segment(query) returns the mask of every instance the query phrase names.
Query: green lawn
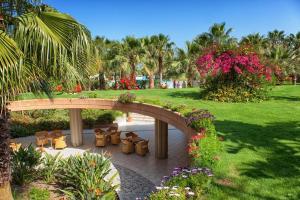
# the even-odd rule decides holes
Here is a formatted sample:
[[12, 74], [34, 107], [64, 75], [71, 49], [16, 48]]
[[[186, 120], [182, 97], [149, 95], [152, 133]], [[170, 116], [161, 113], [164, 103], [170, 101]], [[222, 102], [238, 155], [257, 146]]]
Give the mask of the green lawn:
[[[190, 108], [202, 108], [207, 109], [213, 113], [216, 117], [216, 124], [218, 132], [223, 135], [225, 139], [224, 143], [226, 151], [222, 157], [221, 163], [217, 168], [215, 172], [218, 177], [229, 179], [229, 184], [219, 185], [216, 184], [211, 190], [209, 199], [300, 199], [300, 86], [277, 86], [272, 90], [271, 95], [272, 99], [261, 103], [221, 103], [199, 100], [199, 89], [192, 89], [148, 90], [130, 91], [137, 94], [138, 99], [142, 99], [157, 104], [161, 104], [167, 101], [177, 104], [185, 104]], [[98, 91], [96, 92], [98, 98], [115, 98], [125, 91]], [[57, 97], [69, 97], [92, 96], [89, 91], [84, 93], [73, 95], [66, 94], [54, 95]], [[32, 94], [27, 94], [22, 97], [23, 99], [32, 98]]]

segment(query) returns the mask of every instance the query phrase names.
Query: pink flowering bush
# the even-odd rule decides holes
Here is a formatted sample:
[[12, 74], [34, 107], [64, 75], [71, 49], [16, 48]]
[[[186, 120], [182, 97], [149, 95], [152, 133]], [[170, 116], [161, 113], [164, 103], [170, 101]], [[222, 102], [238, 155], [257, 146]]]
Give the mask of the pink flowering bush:
[[227, 102], [239, 102], [261, 100], [266, 98], [267, 91], [265, 86], [268, 82], [272, 82], [272, 77], [273, 73], [272, 69], [264, 64], [258, 54], [249, 47], [239, 47], [235, 49], [226, 49], [226, 47], [221, 47], [213, 46], [197, 59], [197, 69], [201, 76], [201, 77], [205, 79], [205, 89], [202, 94], [205, 99]]

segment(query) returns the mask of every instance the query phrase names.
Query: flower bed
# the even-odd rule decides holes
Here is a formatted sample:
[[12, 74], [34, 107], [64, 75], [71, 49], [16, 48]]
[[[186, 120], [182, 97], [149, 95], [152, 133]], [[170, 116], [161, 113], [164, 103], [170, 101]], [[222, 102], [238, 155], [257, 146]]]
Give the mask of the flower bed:
[[162, 181], [160, 186], [156, 187], [156, 191], [150, 195], [149, 199], [151, 200], [178, 199], [192, 199], [190, 200], [202, 199], [205, 195], [207, 191], [210, 187], [212, 180], [213, 174], [211, 170], [207, 168], [191, 168], [183, 167], [185, 168], [176, 167], [170, 176], [165, 176]]

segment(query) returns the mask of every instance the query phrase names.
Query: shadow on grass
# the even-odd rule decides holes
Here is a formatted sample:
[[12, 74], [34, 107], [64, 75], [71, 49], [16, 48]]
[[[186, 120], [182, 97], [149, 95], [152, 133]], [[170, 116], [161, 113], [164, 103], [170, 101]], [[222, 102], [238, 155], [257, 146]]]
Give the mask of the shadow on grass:
[[292, 101], [300, 101], [300, 97], [294, 96], [271, 96], [271, 99], [275, 100], [279, 100]]
[[226, 121], [216, 121], [217, 130], [223, 133], [225, 137], [225, 139], [234, 143], [233, 145], [227, 148], [228, 153], [237, 153], [243, 149], [249, 149], [254, 151], [265, 159], [257, 159], [249, 162], [245, 161], [240, 167], [241, 174], [253, 178], [284, 178], [300, 176], [300, 122], [298, 121], [284, 122], [268, 124], [266, 126], [262, 126], [255, 124], [249, 124], [241, 122], [224, 120]]
[[201, 99], [200, 89], [197, 91], [183, 91], [185, 90], [179, 91], [173, 91], [168, 94], [169, 96], [177, 98], [189, 98], [197, 100]]

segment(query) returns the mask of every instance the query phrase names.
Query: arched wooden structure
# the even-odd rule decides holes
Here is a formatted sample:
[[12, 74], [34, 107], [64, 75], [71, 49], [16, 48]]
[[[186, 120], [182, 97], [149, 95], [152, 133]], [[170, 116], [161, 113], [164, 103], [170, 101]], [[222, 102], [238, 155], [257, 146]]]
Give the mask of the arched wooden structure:
[[132, 112], [137, 113], [155, 118], [155, 134], [156, 158], [166, 158], [168, 153], [168, 124], [172, 125], [183, 132], [189, 138], [194, 132], [191, 128], [186, 125], [185, 118], [178, 113], [167, 110], [161, 107], [147, 104], [140, 103], [136, 103], [122, 104], [115, 100], [111, 100], [94, 98], [85, 99], [77, 98], [58, 98], [54, 99], [41, 99], [23, 100], [10, 102], [7, 107], [11, 111], [39, 110], [44, 109], [70, 109], [70, 117], [71, 139], [73, 146], [78, 146], [82, 144], [82, 128], [81, 109], [94, 109], [117, 110], [125, 112]]

